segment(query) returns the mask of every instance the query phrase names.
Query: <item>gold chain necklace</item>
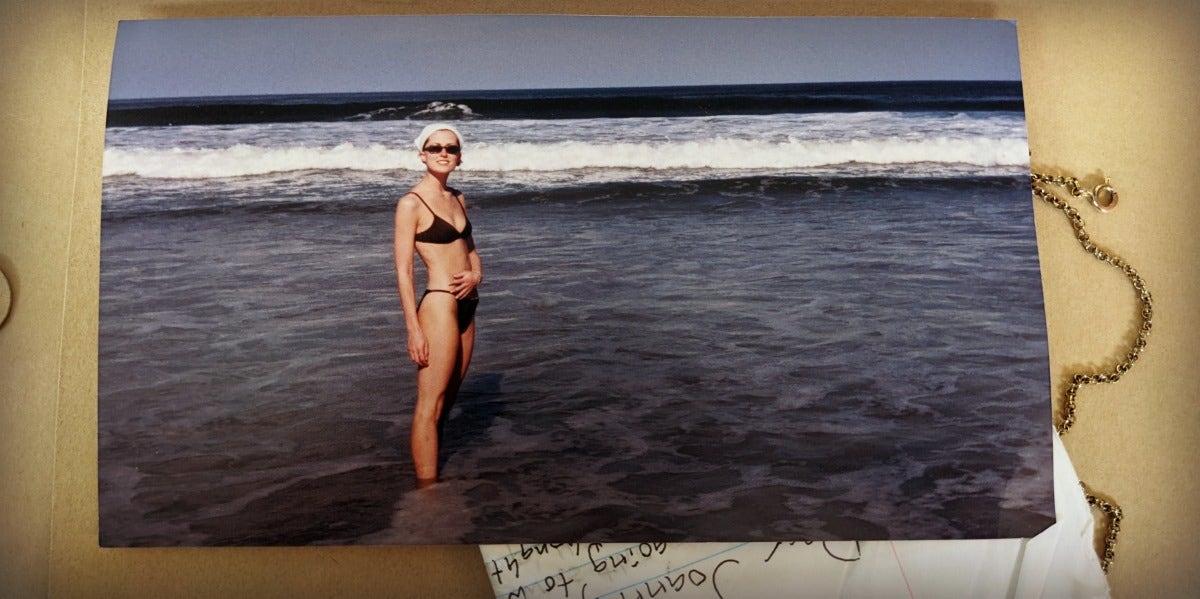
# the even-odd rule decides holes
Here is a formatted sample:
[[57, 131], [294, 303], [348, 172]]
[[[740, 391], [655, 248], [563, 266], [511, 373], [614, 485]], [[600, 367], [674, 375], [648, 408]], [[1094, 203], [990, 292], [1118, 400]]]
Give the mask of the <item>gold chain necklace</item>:
[[[1071, 223], [1076, 237], [1083, 249], [1099, 260], [1121, 271], [1127, 277], [1138, 296], [1141, 306], [1141, 322], [1137, 338], [1124, 358], [1102, 372], [1081, 372], [1071, 376], [1071, 384], [1065, 393], [1064, 414], [1056, 426], [1057, 433], [1062, 437], [1075, 423], [1077, 393], [1083, 385], [1116, 382], [1131, 369], [1145, 348], [1152, 324], [1153, 305], [1151, 296], [1143, 280], [1129, 263], [1092, 242], [1085, 228], [1085, 223], [1077, 210], [1046, 188], [1049, 184], [1066, 189], [1073, 198], [1085, 198], [1102, 212], [1111, 211], [1117, 205], [1118, 195], [1107, 179], [1091, 191], [1086, 191], [1075, 177], [1053, 176], [1041, 173], [1032, 173], [1031, 180], [1033, 194], [1063, 212]], [[1115, 556], [1115, 548], [1123, 514], [1120, 507], [1114, 503], [1100, 498], [1090, 492], [1081, 480], [1089, 506], [1097, 507], [1108, 516], [1109, 522], [1101, 564], [1104, 572], [1108, 573]]]

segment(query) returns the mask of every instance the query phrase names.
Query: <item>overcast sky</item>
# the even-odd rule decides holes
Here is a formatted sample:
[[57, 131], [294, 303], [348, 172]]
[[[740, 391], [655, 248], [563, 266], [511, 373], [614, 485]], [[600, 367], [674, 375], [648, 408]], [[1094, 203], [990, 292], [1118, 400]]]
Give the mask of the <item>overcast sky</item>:
[[1020, 74], [1015, 22], [950, 19], [843, 19], [509, 16], [396, 16], [384, 17], [201, 19], [121, 22], [117, 36], [110, 93], [112, 99], [302, 93], [415, 91], [778, 83], [836, 81], [980, 79], [1019, 80]]

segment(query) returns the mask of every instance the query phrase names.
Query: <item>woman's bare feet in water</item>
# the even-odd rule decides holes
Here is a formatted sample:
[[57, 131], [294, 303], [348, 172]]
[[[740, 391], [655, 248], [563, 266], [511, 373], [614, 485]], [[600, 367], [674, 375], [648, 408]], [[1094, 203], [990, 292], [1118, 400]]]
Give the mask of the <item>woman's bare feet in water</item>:
[[417, 484], [416, 486], [417, 490], [427, 488], [432, 486], [438, 482], [438, 478], [417, 478]]

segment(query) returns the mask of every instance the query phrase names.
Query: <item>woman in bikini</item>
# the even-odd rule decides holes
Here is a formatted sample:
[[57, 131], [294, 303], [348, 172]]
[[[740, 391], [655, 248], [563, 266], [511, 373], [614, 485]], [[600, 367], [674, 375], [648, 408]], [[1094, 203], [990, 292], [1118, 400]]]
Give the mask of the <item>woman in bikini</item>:
[[[426, 127], [415, 140], [420, 159], [427, 171], [423, 179], [398, 201], [395, 217], [394, 252], [399, 294], [405, 320], [408, 355], [417, 366], [417, 396], [411, 433], [411, 447], [418, 487], [425, 487], [437, 482], [439, 441], [442, 422], [454, 401], [471, 359], [475, 336], [474, 312], [478, 302], [477, 288], [482, 280], [481, 262], [475, 248], [462, 194], [447, 185], [447, 177], [461, 164], [462, 136], [453, 126], [436, 124]], [[414, 277], [414, 254], [419, 255], [427, 272], [427, 286], [418, 300]]]

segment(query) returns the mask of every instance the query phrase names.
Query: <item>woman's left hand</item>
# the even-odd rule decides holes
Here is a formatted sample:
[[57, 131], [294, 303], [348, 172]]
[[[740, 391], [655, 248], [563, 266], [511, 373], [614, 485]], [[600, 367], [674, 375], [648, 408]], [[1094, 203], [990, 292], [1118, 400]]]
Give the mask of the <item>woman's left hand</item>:
[[482, 277], [480, 273], [475, 271], [467, 270], [453, 275], [452, 279], [449, 285], [450, 290], [456, 298], [461, 299], [468, 297], [481, 281]]

